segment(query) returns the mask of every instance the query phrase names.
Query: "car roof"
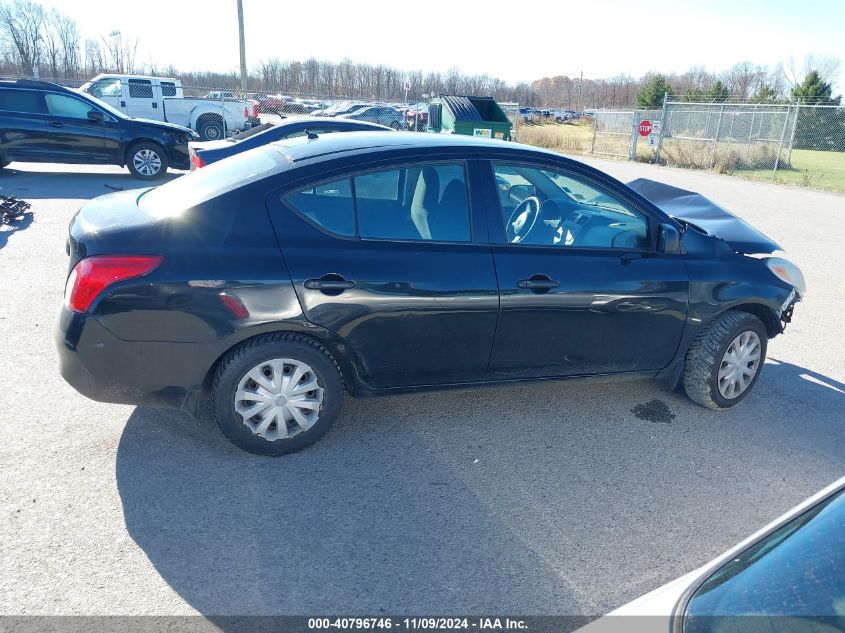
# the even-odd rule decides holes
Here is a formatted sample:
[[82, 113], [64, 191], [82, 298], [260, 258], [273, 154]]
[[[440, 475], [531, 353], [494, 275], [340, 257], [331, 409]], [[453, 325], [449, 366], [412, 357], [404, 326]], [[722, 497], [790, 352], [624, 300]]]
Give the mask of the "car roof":
[[24, 79], [8, 77], [0, 77], [0, 87], [5, 88], [23, 88], [47, 90], [66, 92], [73, 92], [71, 89], [56, 83], [46, 81], [30, 79]]
[[403, 149], [426, 150], [459, 149], [463, 148], [475, 152], [486, 150], [496, 151], [507, 150], [527, 152], [554, 156], [560, 158], [560, 155], [540, 148], [494, 139], [488, 139], [463, 135], [425, 133], [421, 132], [367, 132], [363, 131], [338, 134], [329, 134], [310, 140], [303, 137], [270, 144], [289, 160], [294, 163], [329, 155], [346, 155], [370, 152], [374, 150]]
[[127, 74], [115, 73], [100, 73], [90, 81], [94, 81], [102, 79], [116, 78], [123, 79], [134, 79], [155, 81], [176, 82], [180, 80], [178, 80], [172, 77], [167, 77], [148, 75]]

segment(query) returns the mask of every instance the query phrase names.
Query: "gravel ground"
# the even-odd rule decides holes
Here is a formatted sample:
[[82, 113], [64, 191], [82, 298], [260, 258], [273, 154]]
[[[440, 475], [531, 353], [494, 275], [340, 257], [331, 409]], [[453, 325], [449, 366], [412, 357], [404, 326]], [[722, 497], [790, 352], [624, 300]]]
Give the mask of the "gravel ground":
[[64, 245], [67, 222], [83, 200], [120, 188], [143, 186], [121, 169], [15, 165], [0, 176], [0, 193], [20, 195], [33, 203], [34, 221], [14, 232], [0, 231], [0, 614], [455, 614], [459, 613], [594, 614], [605, 612], [707, 561], [845, 472], [845, 346], [842, 237], [845, 233], [845, 197], [706, 174], [629, 163], [588, 160], [623, 180], [644, 176], [704, 193], [781, 242], [806, 274], [810, 290], [786, 336], [775, 339], [756, 391], [738, 409], [717, 414], [646, 382], [604, 384], [567, 382], [347, 401], [344, 414], [326, 438], [310, 450], [280, 459], [258, 458], [233, 449], [210, 423], [167, 411], [94, 403], [77, 394], [59, 378], [51, 334], [67, 271]]

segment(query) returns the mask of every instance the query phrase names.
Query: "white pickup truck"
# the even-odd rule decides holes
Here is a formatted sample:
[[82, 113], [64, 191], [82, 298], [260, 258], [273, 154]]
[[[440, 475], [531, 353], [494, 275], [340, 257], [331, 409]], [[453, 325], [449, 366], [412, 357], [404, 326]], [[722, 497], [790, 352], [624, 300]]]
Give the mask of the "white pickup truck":
[[181, 83], [178, 79], [135, 75], [101, 74], [82, 86], [81, 90], [123, 112], [130, 117], [170, 122], [190, 128], [198, 133], [203, 140], [218, 140], [233, 132], [248, 129], [260, 123], [258, 101], [251, 99], [240, 99], [220, 93], [215, 98], [205, 97], [197, 98], [185, 97]]

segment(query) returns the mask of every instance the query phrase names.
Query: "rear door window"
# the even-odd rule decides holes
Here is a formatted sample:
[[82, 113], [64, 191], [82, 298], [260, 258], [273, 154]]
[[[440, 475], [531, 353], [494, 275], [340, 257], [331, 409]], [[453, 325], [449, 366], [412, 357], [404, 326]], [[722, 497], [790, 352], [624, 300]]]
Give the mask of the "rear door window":
[[128, 81], [129, 91], [129, 95], [131, 98], [152, 99], [153, 97], [152, 83], [148, 80], [130, 79]]
[[349, 178], [339, 180], [325, 183], [292, 193], [287, 198], [288, 202], [304, 217], [311, 223], [332, 233], [342, 236], [355, 236], [355, 214], [351, 188], [351, 182]]
[[43, 96], [41, 92], [27, 90], [2, 89], [0, 92], [0, 110], [5, 111], [40, 114], [45, 112]]
[[286, 196], [287, 202], [306, 220], [331, 233], [346, 237], [407, 241], [471, 242], [470, 222], [466, 171], [463, 163], [445, 163], [441, 164], [423, 164], [373, 171], [355, 175], [350, 178], [300, 190]]

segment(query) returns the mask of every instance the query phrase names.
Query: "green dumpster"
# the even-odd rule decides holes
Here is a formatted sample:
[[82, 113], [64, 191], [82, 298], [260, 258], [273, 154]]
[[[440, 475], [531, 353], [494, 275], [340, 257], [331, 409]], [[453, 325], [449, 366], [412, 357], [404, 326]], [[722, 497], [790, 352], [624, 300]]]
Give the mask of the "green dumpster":
[[461, 96], [442, 95], [431, 100], [429, 104], [429, 110], [428, 131], [436, 133], [450, 133], [510, 140], [512, 124], [502, 109], [492, 97]]

